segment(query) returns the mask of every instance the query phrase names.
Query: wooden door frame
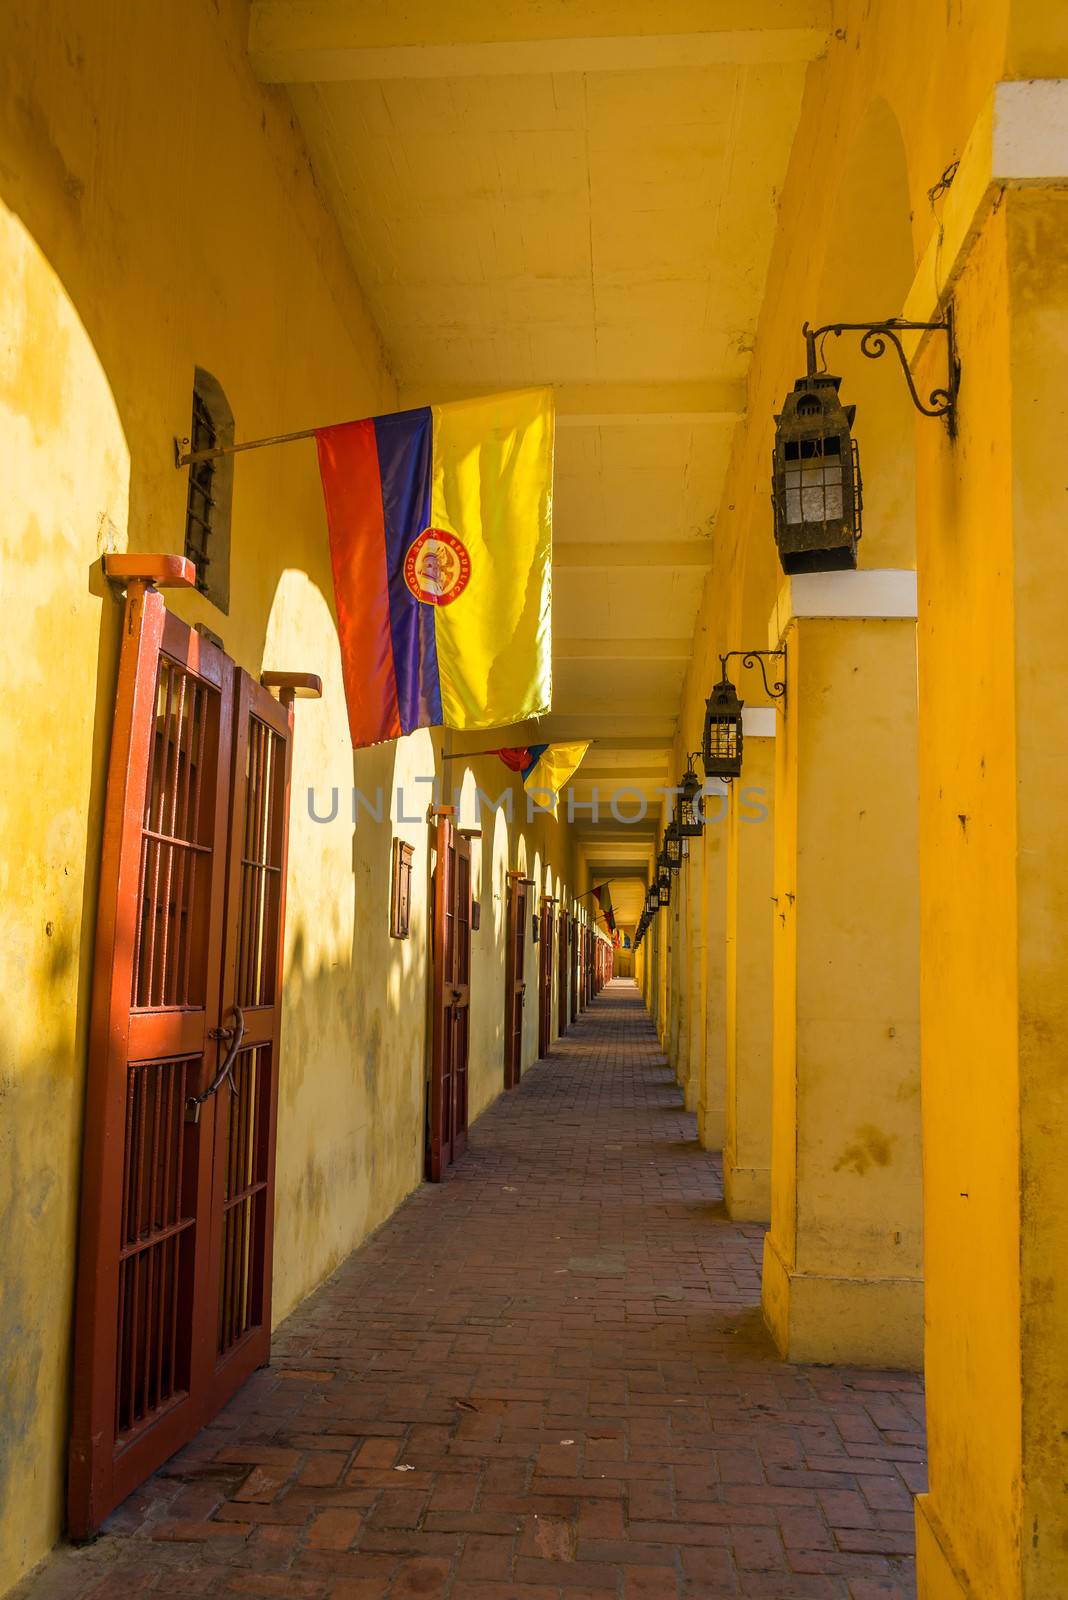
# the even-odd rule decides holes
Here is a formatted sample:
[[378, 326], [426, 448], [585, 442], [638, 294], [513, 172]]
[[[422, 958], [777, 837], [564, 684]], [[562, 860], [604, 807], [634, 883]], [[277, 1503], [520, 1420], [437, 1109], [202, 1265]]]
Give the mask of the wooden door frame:
[[[518, 1088], [522, 1074], [522, 1018], [525, 1008], [525, 967], [528, 888], [534, 887], [534, 881], [518, 871], [510, 870], [507, 875], [505, 991], [504, 1088], [508, 1090]], [[518, 1030], [516, 1026], [517, 1006], [520, 1020]]]
[[[170, 615], [155, 584], [190, 587], [189, 574], [155, 570], [149, 556], [140, 571], [117, 573], [127, 584], [105, 807], [93, 966], [76, 1298], [68, 1488], [68, 1525], [72, 1538], [82, 1538], [197, 1429], [192, 1328], [186, 1330], [189, 1386], [123, 1447], [116, 1435], [122, 1221], [130, 1061], [186, 1055], [199, 1059], [199, 1080], [206, 1078], [216, 1055], [208, 1036], [218, 1022], [232, 724], [232, 664], [222, 652]], [[208, 940], [204, 955], [204, 1005], [180, 1014], [134, 1008], [134, 955], [141, 908], [145, 814], [156, 727], [160, 661], [165, 655], [208, 684], [218, 695], [212, 878], [207, 898]], [[192, 1137], [192, 1269], [188, 1277], [189, 1318], [207, 1290], [208, 1253], [199, 1238], [210, 1216], [213, 1119], [209, 1111]], [[185, 1088], [196, 1093], [196, 1076]]]
[[[264, 1160], [268, 1176], [263, 1199], [262, 1254], [255, 1291], [260, 1320], [220, 1357], [214, 1351], [209, 1382], [209, 1408], [214, 1414], [254, 1370], [270, 1361], [271, 1312], [276, 1151], [287, 878], [294, 714], [292, 694], [277, 699], [241, 669], [237, 671], [236, 723], [233, 742], [232, 818], [228, 878], [228, 932], [221, 1003], [224, 1013], [232, 1003], [238, 987], [237, 965], [243, 918], [242, 884], [244, 839], [241, 829], [248, 785], [245, 768], [249, 750], [250, 718], [256, 717], [283, 741], [284, 756], [279, 813], [279, 890], [273, 970], [273, 1004], [245, 1009], [244, 1050], [268, 1047], [270, 1054]], [[224, 1262], [224, 1231], [222, 1226], [226, 1141], [216, 1137], [211, 1278], [216, 1315], [212, 1325], [217, 1327], [219, 1290]], [[217, 1126], [233, 1106], [235, 1076], [220, 1089], [216, 1116]], [[239, 916], [230, 915], [235, 903]]]
[[539, 1059], [549, 1054], [552, 1042], [552, 978], [554, 965], [553, 908], [556, 903], [555, 897], [543, 894], [539, 910], [540, 923], [539, 934], [539, 1007], [538, 1018], [539, 1030], [538, 1047]]
[[[431, 881], [433, 912], [431, 963], [431, 1015], [426, 1168], [427, 1181], [438, 1182], [466, 1145], [467, 1119], [466, 1064], [463, 1075], [464, 1093], [462, 1128], [456, 1118], [458, 1084], [454, 1056], [456, 1025], [455, 1010], [462, 1008], [468, 1010], [466, 1048], [469, 1053], [470, 1033], [470, 967], [466, 985], [455, 982], [456, 929], [460, 921], [456, 916], [455, 858], [464, 850], [469, 862], [466, 927], [470, 939], [471, 893], [470, 842], [457, 827], [455, 806], [438, 805], [431, 807], [430, 820], [435, 829], [435, 856]], [[445, 1083], [445, 1056], [448, 1048], [450, 1067], [448, 1088]], [[445, 947], [452, 916], [451, 945]], [[446, 1139], [445, 1110], [450, 1114]]]
[[[218, 1104], [201, 1088], [229, 1057], [220, 1029], [232, 822], [237, 666], [222, 650], [167, 611], [159, 587], [194, 587], [193, 563], [175, 556], [124, 555], [103, 558], [104, 576], [126, 587], [102, 840], [90, 1020], [68, 1474], [68, 1530], [72, 1538], [87, 1537], [116, 1505], [215, 1414], [210, 1374], [217, 1290], [213, 1281], [214, 1179]], [[159, 1307], [155, 1341], [161, 1347], [167, 1299], [173, 1337], [166, 1364], [170, 1393], [162, 1403], [162, 1365], [156, 1365], [156, 1407], [125, 1440], [119, 1432], [119, 1354], [122, 1304], [132, 1305], [130, 1370], [147, 1369], [152, 1273]], [[162, 976], [158, 1006], [134, 985], [137, 938], [163, 914]], [[276, 1000], [280, 1004], [288, 830], [288, 784], [281, 813], [282, 863], [278, 916]], [[149, 1079], [131, 1077], [131, 1063], [189, 1066], [162, 1108], [163, 1078], [155, 1076], [149, 1110]], [[120, 1302], [120, 1265], [139, 1249], [145, 1253], [144, 1314], [137, 1286]], [[281, 687], [284, 696], [321, 694], [321, 682], [311, 674], [277, 674], [260, 680]], [[207, 851], [212, 867], [204, 899], [197, 901], [196, 881]], [[202, 975], [201, 1004], [190, 1006], [189, 969]], [[269, 1330], [270, 1242], [267, 1238], [265, 1319]], [[177, 977], [184, 910], [186, 943], [181, 986]], [[167, 941], [173, 941], [175, 965], [167, 978]], [[196, 682], [206, 686], [197, 724]], [[152, 825], [157, 784], [162, 823]], [[170, 1258], [160, 1249], [152, 1259], [146, 1250], [170, 1242]], [[145, 1143], [149, 1115], [154, 1118], [151, 1151]], [[135, 1237], [125, 1208], [136, 1204]], [[166, 711], [160, 722], [160, 694], [166, 680]], [[175, 666], [180, 674], [177, 703], [172, 701]], [[131, 1127], [140, 1094], [140, 1132]], [[208, 814], [206, 796], [214, 789], [215, 811]], [[195, 686], [184, 723], [188, 684]], [[174, 663], [165, 681], [162, 661]]]
[[568, 1025], [568, 975], [569, 963], [568, 956], [571, 919], [565, 906], [561, 906], [559, 914], [557, 963], [557, 976], [558, 996], [557, 1017], [558, 1035], [562, 1037], [566, 1033]]

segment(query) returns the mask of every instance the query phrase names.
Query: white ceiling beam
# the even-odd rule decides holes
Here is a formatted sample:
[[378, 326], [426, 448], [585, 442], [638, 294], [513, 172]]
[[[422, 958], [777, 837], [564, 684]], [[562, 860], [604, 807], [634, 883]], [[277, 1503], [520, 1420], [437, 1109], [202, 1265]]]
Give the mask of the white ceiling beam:
[[[722, 378], [694, 381], [637, 383], [552, 383], [557, 427], [623, 426], [650, 423], [694, 425], [733, 422], [745, 413], [746, 389], [745, 379]], [[489, 394], [532, 385], [432, 383], [423, 380], [418, 387], [405, 388], [399, 397], [402, 408], [486, 398]]]
[[702, 538], [685, 541], [655, 540], [635, 540], [553, 543], [553, 567], [559, 569], [600, 568], [610, 567], [614, 570], [630, 568], [665, 568], [708, 567], [712, 565], [713, 557], [711, 541]]
[[623, 71], [718, 65], [745, 65], [809, 61], [823, 50], [831, 27], [831, 0], [716, 0], [661, 0], [653, 7], [644, 0], [513, 0], [503, 6], [441, 5], [439, 0], [409, 0], [403, 5], [357, 5], [351, 0], [253, 0], [248, 51], [253, 69], [263, 82], [300, 83]]
[[582, 660], [595, 661], [637, 660], [652, 661], [689, 661], [693, 653], [693, 640], [689, 638], [636, 639], [628, 636], [623, 638], [553, 638], [553, 656], [556, 661]]

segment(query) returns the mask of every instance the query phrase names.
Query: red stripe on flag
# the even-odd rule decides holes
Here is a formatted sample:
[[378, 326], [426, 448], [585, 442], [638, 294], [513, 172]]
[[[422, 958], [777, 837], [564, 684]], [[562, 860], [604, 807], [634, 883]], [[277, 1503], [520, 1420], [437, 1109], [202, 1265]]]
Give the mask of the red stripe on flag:
[[316, 436], [329, 532], [343, 672], [352, 745], [358, 748], [400, 736], [401, 728], [390, 622], [389, 592], [380, 472], [374, 422], [366, 420], [320, 430]]

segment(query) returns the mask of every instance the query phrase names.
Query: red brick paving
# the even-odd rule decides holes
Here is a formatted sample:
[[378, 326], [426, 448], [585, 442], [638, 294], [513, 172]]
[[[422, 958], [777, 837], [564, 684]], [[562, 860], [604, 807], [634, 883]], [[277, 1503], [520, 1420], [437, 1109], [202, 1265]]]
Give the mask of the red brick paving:
[[118, 1511], [94, 1544], [59, 1553], [17, 1593], [38, 1600], [91, 1596], [277, 1596], [327, 1600], [694, 1600], [723, 1595], [795, 1600], [901, 1600], [914, 1594], [911, 1497], [923, 1477], [920, 1382], [910, 1375], [788, 1366], [777, 1361], [759, 1318], [760, 1227], [731, 1224], [722, 1209], [719, 1164], [702, 1150], [633, 985], [612, 984], [538, 1068], [476, 1124], [468, 1154], [440, 1188], [423, 1187], [279, 1329], [272, 1359], [217, 1421]]

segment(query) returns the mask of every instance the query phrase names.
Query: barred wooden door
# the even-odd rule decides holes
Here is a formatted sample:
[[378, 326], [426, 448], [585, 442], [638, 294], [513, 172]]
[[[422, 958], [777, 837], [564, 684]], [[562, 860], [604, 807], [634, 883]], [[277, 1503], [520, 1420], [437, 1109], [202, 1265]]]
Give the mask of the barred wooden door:
[[526, 934], [528, 911], [528, 880], [512, 872], [508, 880], [507, 928], [505, 990], [505, 1089], [517, 1088], [521, 1078], [525, 989]]
[[539, 981], [539, 1057], [547, 1056], [551, 1043], [553, 953], [553, 897], [543, 896], [541, 910]]
[[571, 974], [570, 997], [570, 1014], [572, 1022], [576, 1020], [579, 1012], [580, 1000], [580, 950], [582, 930], [580, 924], [573, 918], [571, 924]]
[[[71, 1536], [87, 1536], [120, 1501], [203, 1425], [234, 1386], [216, 1383], [221, 1234], [227, 1205], [217, 1182], [221, 1156], [233, 1134], [230, 1099], [242, 1033], [223, 981], [235, 912], [231, 847], [235, 746], [241, 751], [250, 682], [224, 653], [169, 613], [151, 581], [185, 586], [190, 564], [177, 558], [125, 557], [111, 563], [128, 581], [109, 769], [94, 959], [75, 1331], [68, 1513]], [[268, 1228], [245, 1229], [246, 1264], [261, 1293], [254, 1303], [264, 1335], [255, 1349], [256, 1362], [266, 1360], [269, 1312], [271, 1164], [266, 1164], [259, 1205]], [[282, 769], [288, 771], [289, 713], [271, 701]], [[274, 837], [284, 863], [286, 812], [283, 793], [275, 782]], [[281, 893], [273, 902], [271, 961], [281, 957]]]
[[275, 1150], [278, 1088], [278, 1055], [288, 830], [292, 708], [280, 703], [245, 672], [237, 672], [237, 681], [222, 1008], [231, 1026], [239, 1028], [229, 1055], [229, 1068], [215, 1095], [214, 1166], [210, 1283], [215, 1296], [214, 1311], [201, 1348], [211, 1358], [206, 1380], [210, 1411], [217, 1410], [254, 1369], [266, 1363], [269, 1356]]
[[436, 859], [433, 888], [432, 1030], [427, 1175], [431, 1181], [440, 1181], [446, 1168], [462, 1154], [467, 1142], [471, 907], [471, 866], [470, 841], [455, 829], [453, 807], [439, 807], [436, 813]]
[[562, 909], [559, 916], [558, 967], [557, 983], [558, 987], [558, 1032], [561, 1036], [566, 1032], [568, 1023], [568, 940], [570, 925], [570, 920], [566, 909]]

